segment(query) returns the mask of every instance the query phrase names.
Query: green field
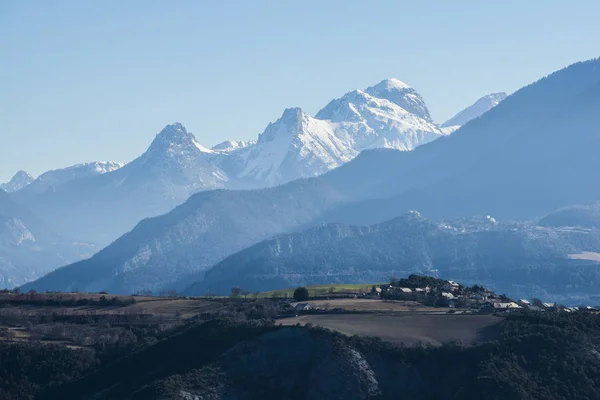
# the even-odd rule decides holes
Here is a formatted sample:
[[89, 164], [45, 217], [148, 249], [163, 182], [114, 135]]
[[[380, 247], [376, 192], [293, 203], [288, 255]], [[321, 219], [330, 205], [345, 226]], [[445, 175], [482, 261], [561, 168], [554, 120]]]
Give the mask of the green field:
[[[328, 285], [322, 285], [306, 286], [310, 297], [325, 296], [331, 293], [341, 293], [348, 292], [363, 293], [370, 292], [373, 285], [378, 286], [382, 284], [332, 284]], [[266, 292], [262, 292], [257, 296], [260, 298], [281, 297], [279, 298], [292, 298], [295, 288], [291, 288], [287, 289]]]

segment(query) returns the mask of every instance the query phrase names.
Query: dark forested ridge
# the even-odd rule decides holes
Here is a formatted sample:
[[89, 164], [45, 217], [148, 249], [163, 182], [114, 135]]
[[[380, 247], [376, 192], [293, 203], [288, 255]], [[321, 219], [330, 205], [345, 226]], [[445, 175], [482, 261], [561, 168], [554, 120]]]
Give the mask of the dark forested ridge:
[[270, 398], [293, 399], [392, 399], [400, 396], [413, 399], [462, 399], [487, 398], [499, 400], [530, 399], [597, 399], [600, 388], [600, 320], [597, 315], [582, 313], [511, 314], [504, 319], [500, 339], [473, 347], [449, 344], [438, 347], [397, 347], [377, 339], [349, 337], [318, 328], [278, 327], [262, 321], [236, 322], [222, 320], [202, 323], [129, 355], [99, 366], [92, 353], [39, 345], [0, 345], [0, 391], [2, 399], [31, 399], [37, 391], [39, 399], [212, 399], [247, 399]]
[[205, 274], [204, 279], [189, 287], [186, 294], [203, 295], [206, 291], [227, 294], [232, 286], [239, 286], [250, 291], [265, 291], [305, 285], [384, 282], [391, 276], [403, 276], [411, 273], [438, 274], [442, 277], [468, 283], [484, 283], [495, 290], [517, 298], [541, 297], [549, 300], [580, 304], [597, 295], [596, 285], [600, 282], [600, 264], [593, 261], [568, 259], [568, 255], [584, 252], [600, 252], [600, 230], [595, 229], [559, 227], [541, 227], [534, 224], [496, 221], [492, 218], [466, 218], [443, 221], [429, 220], [415, 211], [387, 222], [369, 226], [352, 226], [340, 224], [331, 224], [291, 234], [281, 235], [250, 247], [227, 258]]

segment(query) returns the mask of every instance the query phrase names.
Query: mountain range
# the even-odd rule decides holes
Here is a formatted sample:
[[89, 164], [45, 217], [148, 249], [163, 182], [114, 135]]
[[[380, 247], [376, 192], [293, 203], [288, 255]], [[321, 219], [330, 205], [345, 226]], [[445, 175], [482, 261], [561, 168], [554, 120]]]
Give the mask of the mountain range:
[[[407, 151], [446, 135], [453, 130], [443, 129], [433, 123], [429, 111], [422, 98], [416, 91], [397, 79], [388, 79], [364, 90], [356, 90], [332, 101], [312, 118], [299, 108], [286, 109], [281, 118], [269, 125], [256, 141], [227, 141], [210, 149], [203, 147], [181, 123], [166, 126], [156, 137], [146, 152], [126, 165], [115, 163], [88, 163], [46, 173], [13, 193], [14, 200], [37, 212], [60, 233], [103, 246], [131, 229], [143, 218], [156, 216], [167, 212], [188, 199], [190, 195], [205, 190], [224, 188], [231, 189], [249, 189], [275, 186], [298, 178], [318, 176], [351, 160], [363, 150], [377, 148], [392, 148]], [[20, 173], [15, 182], [25, 178]]]
[[[275, 235], [300, 231], [327, 223], [370, 225], [390, 220], [412, 209], [417, 209], [434, 219], [448, 219], [478, 215], [493, 215], [501, 220], [532, 220], [564, 206], [594, 202], [600, 197], [600, 187], [593, 184], [600, 162], [597, 153], [600, 143], [600, 60], [596, 59], [570, 66], [519, 90], [479, 117], [470, 121], [450, 135], [445, 135], [412, 151], [389, 149], [364, 150], [351, 161], [319, 177], [297, 180], [272, 188], [248, 190], [218, 190], [199, 193], [169, 213], [140, 222], [134, 229], [88, 260], [64, 267], [31, 284], [27, 288], [62, 290], [73, 289], [129, 293], [141, 289], [180, 287], [232, 254]], [[367, 91], [349, 93], [339, 108], [335, 100], [318, 113], [317, 117], [325, 115], [335, 124], [336, 114], [348, 119], [344, 126], [361, 127], [350, 119], [355, 110], [367, 110], [371, 107], [344, 107], [356, 98], [369, 100]], [[296, 121], [304, 118], [298, 110], [285, 112], [282, 119]], [[389, 100], [377, 98], [377, 102], [392, 110]], [[374, 139], [388, 141], [384, 128]], [[423, 125], [428, 124], [427, 119], [416, 116]]]

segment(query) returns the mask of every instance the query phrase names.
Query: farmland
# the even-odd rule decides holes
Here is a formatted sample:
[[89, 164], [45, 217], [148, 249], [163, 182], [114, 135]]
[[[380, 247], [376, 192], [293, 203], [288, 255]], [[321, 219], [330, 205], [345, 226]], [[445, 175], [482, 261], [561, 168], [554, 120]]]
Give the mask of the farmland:
[[373, 314], [327, 314], [307, 315], [291, 318], [282, 319], [277, 322], [283, 325], [310, 324], [337, 331], [347, 335], [374, 336], [396, 344], [413, 345], [421, 343], [427, 343], [433, 345], [440, 345], [446, 342], [461, 342], [464, 346], [496, 339], [499, 335], [502, 318], [489, 315], [461, 315], [445, 314], [435, 315], [415, 314], [401, 315], [379, 314]]
[[[328, 294], [351, 293], [368, 293], [371, 289], [373, 285], [379, 286], [381, 284], [331, 284], [329, 285], [315, 285], [306, 287], [310, 297], [314, 297], [323, 296]], [[274, 297], [285, 298], [292, 298], [295, 288], [286, 289], [267, 292], [262, 292], [257, 296], [260, 298]]]
[[[337, 298], [333, 299], [329, 299], [311, 300], [310, 303], [313, 307], [326, 310], [337, 309], [347, 311], [376, 312], [425, 312], [429, 313], [434, 312], [447, 312], [448, 308], [427, 307], [415, 301], [405, 301], [397, 300], [384, 301], [374, 298]], [[293, 307], [298, 303], [292, 303]]]

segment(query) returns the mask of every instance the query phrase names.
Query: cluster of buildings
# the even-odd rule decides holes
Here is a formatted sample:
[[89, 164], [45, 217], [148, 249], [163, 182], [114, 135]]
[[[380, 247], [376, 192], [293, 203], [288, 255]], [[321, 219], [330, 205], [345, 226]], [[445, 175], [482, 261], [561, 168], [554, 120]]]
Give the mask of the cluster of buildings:
[[434, 288], [427, 287], [417, 288], [398, 287], [391, 285], [384, 285], [377, 289], [377, 294], [381, 296], [401, 300], [414, 300], [418, 301], [424, 298], [423, 295], [433, 295], [444, 299], [444, 304], [451, 308], [465, 308], [476, 309], [483, 312], [511, 312], [527, 310], [532, 311], [553, 311], [574, 312], [579, 311], [600, 312], [600, 310], [593, 307], [570, 307], [560, 306], [555, 303], [543, 303], [538, 301], [534, 304], [527, 300], [522, 299], [517, 302], [511, 300], [504, 296], [500, 296], [489, 290], [484, 287], [470, 288], [466, 288], [451, 280], [447, 280], [444, 285]]

